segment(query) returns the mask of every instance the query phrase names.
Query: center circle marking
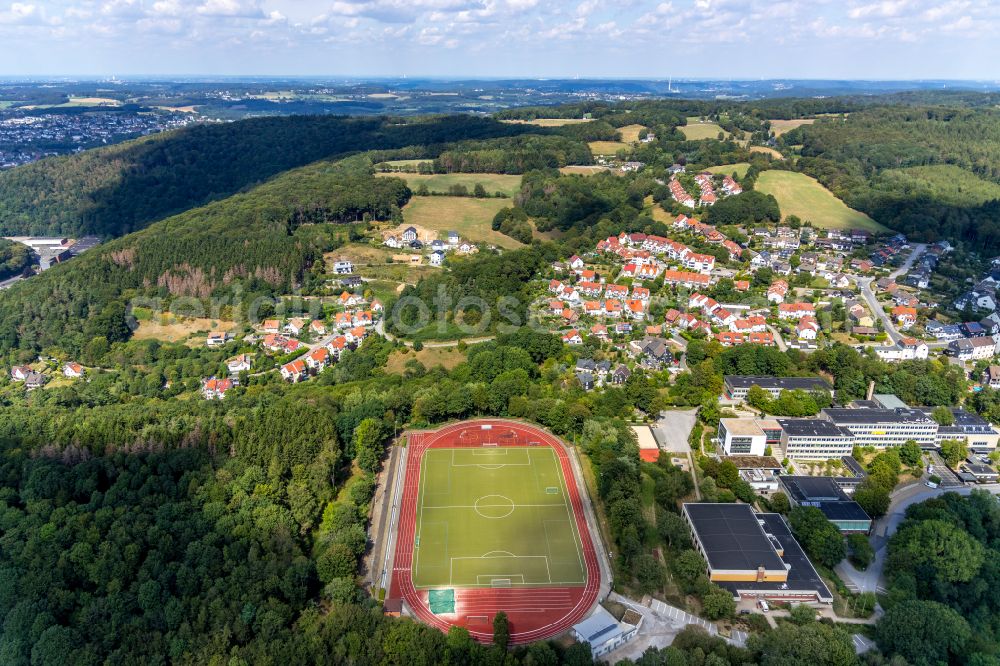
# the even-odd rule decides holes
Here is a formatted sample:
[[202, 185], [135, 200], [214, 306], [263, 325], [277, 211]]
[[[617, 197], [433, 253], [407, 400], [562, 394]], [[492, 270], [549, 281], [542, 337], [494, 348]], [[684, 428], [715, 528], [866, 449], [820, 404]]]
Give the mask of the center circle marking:
[[514, 502], [508, 497], [501, 495], [486, 495], [477, 499], [474, 506], [476, 513], [485, 518], [492, 519], [504, 518], [512, 514], [515, 508]]

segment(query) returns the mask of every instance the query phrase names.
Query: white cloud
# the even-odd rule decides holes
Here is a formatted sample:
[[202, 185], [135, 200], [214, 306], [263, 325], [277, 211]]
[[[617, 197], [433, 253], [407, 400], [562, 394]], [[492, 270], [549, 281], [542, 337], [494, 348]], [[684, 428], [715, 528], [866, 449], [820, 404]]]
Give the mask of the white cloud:
[[848, 11], [848, 16], [855, 19], [872, 16], [883, 17], [893, 17], [898, 15], [911, 4], [909, 0], [882, 0], [882, 1], [854, 7]]
[[29, 23], [40, 19], [40, 13], [36, 5], [17, 2], [13, 2], [6, 11], [0, 11], [0, 23], [5, 24], [10, 24]]

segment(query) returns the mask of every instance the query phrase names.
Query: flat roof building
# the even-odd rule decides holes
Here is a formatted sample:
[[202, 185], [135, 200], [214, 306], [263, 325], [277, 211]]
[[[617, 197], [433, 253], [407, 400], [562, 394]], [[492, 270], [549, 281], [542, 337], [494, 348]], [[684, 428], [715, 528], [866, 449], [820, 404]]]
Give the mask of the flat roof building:
[[764, 431], [758, 424], [755, 418], [722, 418], [719, 423], [718, 438], [725, 455], [740, 455], [763, 456], [767, 445], [767, 437]]
[[900, 446], [911, 439], [926, 448], [936, 447], [938, 424], [920, 410], [907, 408], [876, 409], [828, 408], [821, 411], [821, 417], [851, 432], [854, 437], [854, 445], [881, 448]]
[[847, 533], [854, 532], [867, 533], [871, 527], [871, 520], [858, 503], [849, 498], [833, 477], [821, 477], [789, 475], [780, 477], [780, 482], [793, 506], [811, 506], [819, 509], [828, 520], [836, 526], [839, 531]]
[[829, 459], [849, 455], [854, 445], [854, 437], [850, 431], [827, 420], [818, 418], [810, 419], [777, 419], [782, 429], [781, 445], [787, 457], [801, 459]]
[[747, 504], [701, 503], [689, 503], [683, 505], [683, 516], [691, 528], [696, 549], [707, 559], [709, 579], [730, 591], [735, 598], [756, 598], [832, 602], [832, 595], [792, 535], [781, 514], [758, 514]]
[[597, 605], [590, 616], [573, 626], [572, 632], [576, 641], [589, 643], [594, 659], [610, 652], [626, 642], [637, 634], [639, 627], [619, 621], [601, 605]]
[[808, 391], [831, 392], [833, 387], [821, 377], [780, 377], [744, 375], [726, 375], [724, 378], [726, 395], [731, 400], [744, 400], [750, 388], [756, 385], [768, 392], [772, 397], [777, 398], [783, 390], [799, 390]]
[[[997, 448], [1000, 441], [1000, 433], [991, 424], [981, 417], [960, 408], [950, 408], [953, 419], [952, 425], [946, 426], [942, 425], [938, 426], [937, 439], [938, 443], [948, 440], [964, 441], [968, 446], [970, 450], [976, 453], [988, 453], [993, 451]], [[934, 408], [922, 408], [922, 410], [929, 418]]]

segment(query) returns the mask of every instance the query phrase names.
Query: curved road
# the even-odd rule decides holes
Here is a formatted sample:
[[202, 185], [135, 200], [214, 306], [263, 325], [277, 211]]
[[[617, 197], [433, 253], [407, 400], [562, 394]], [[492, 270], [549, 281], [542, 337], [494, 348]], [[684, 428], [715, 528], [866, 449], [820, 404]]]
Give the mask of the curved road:
[[866, 571], [860, 572], [855, 569], [845, 560], [836, 567], [836, 571], [846, 582], [851, 584], [860, 592], [884, 592], [886, 580], [884, 574], [888, 542], [904, 519], [906, 508], [946, 492], [953, 492], [963, 495], [969, 495], [973, 489], [980, 489], [995, 493], [1000, 491], [1000, 484], [989, 484], [931, 489], [922, 482], [918, 482], [899, 489], [893, 493], [887, 515], [876, 522], [869, 540], [875, 551], [875, 559]]

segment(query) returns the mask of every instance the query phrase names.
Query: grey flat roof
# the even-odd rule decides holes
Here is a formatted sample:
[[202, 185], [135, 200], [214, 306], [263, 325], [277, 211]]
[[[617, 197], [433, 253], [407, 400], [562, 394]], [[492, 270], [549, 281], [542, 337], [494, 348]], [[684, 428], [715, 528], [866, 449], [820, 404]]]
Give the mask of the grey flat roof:
[[718, 570], [756, 571], [761, 566], [770, 571], [784, 570], [784, 564], [758, 521], [757, 515], [749, 505], [743, 504], [709, 503], [686, 503], [684, 507], [706, 556], [710, 569]]
[[834, 437], [852, 437], [851, 433], [845, 429], [826, 419], [778, 419], [778, 422], [784, 432], [791, 436]]
[[894, 394], [874, 394], [873, 397], [875, 402], [879, 403], [884, 408], [888, 409], [903, 408], [907, 408], [908, 406]]
[[831, 521], [871, 521], [871, 519], [857, 502], [850, 500], [845, 501], [824, 501], [820, 502], [818, 507], [827, 519]]
[[749, 388], [755, 384], [765, 389], [772, 388], [787, 390], [816, 390], [827, 391], [831, 389], [830, 384], [820, 377], [780, 377], [744, 375], [725, 375], [725, 383], [734, 388]]
[[849, 499], [832, 477], [809, 476], [799, 475], [784, 475], [780, 477], [782, 484], [787, 490], [791, 498], [796, 502], [841, 501]]
[[622, 629], [618, 621], [602, 606], [598, 605], [591, 616], [574, 625], [573, 630], [593, 647], [599, 646], [616, 636], [622, 634]]
[[930, 424], [934, 422], [921, 410], [905, 408], [889, 409], [862, 409], [840, 408], [824, 408], [821, 413], [837, 425], [856, 424], [872, 425], [882, 423], [907, 423]]
[[734, 435], [764, 436], [764, 432], [753, 418], [724, 418], [719, 420], [726, 430], [726, 431]]
[[755, 516], [764, 522], [767, 532], [775, 537], [783, 547], [783, 561], [789, 565], [787, 581], [783, 583], [777, 582], [717, 582], [717, 584], [735, 594], [740, 591], [780, 594], [787, 591], [813, 591], [821, 601], [830, 602], [834, 599], [832, 594], [792, 534], [785, 520], [780, 514], [770, 513], [762, 513]]

